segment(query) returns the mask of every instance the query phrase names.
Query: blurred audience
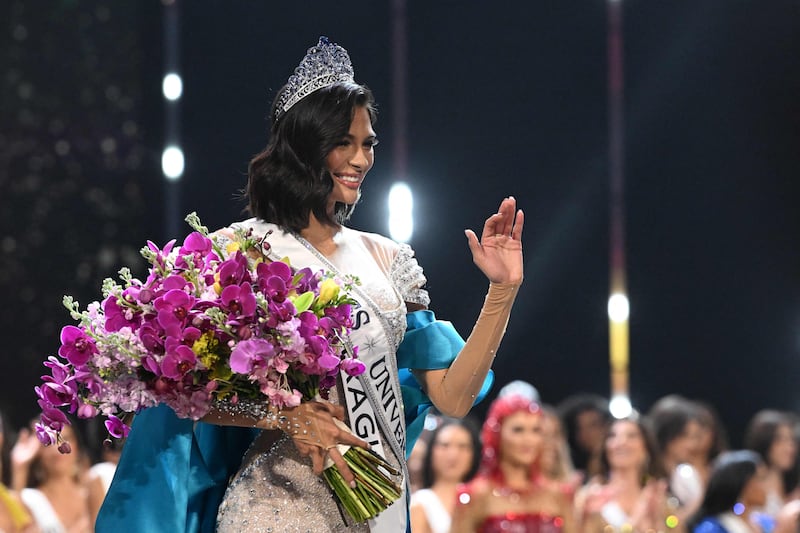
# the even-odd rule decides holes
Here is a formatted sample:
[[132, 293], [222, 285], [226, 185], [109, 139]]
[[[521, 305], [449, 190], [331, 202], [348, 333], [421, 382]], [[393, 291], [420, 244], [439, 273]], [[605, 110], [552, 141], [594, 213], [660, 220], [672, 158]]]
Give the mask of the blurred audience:
[[697, 445], [693, 448], [689, 462], [697, 471], [703, 485], [707, 484], [710, 474], [712, 462], [720, 453], [728, 449], [727, 433], [715, 408], [706, 402], [694, 400], [694, 404], [698, 411], [698, 421], [700, 425], [700, 435]]
[[569, 447], [571, 459], [574, 468], [586, 476], [591, 471], [596, 471], [606, 429], [611, 418], [608, 406], [608, 400], [596, 394], [578, 393], [568, 397], [561, 402], [557, 408]]
[[0, 482], [0, 531], [7, 533], [32, 532], [36, 531], [33, 519], [21, 500], [18, 492], [10, 489], [11, 478], [10, 457], [10, 447], [13, 436], [6, 424], [6, 417], [0, 412], [0, 478], [3, 482]]
[[612, 532], [683, 531], [682, 526], [669, 507], [665, 472], [661, 464], [655, 440], [650, 429], [637, 415], [612, 422], [605, 438], [600, 460], [600, 471], [576, 496], [576, 511], [581, 523], [581, 530], [586, 533]]
[[426, 452], [422, 461], [422, 488], [412, 493], [410, 503], [410, 519], [412, 531], [416, 533], [448, 533], [451, 528], [452, 515], [456, 504], [458, 486], [472, 478], [477, 473], [480, 457], [480, 445], [477, 428], [470, 418], [458, 419], [442, 417], [430, 436]]
[[669, 492], [675, 499], [676, 514], [682, 523], [694, 514], [702, 501], [704, 490], [704, 484], [698, 472], [691, 464], [692, 457], [697, 457], [702, 438], [702, 428], [699, 408], [695, 403], [679, 395], [669, 395], [660, 399], [651, 407], [647, 417], [652, 425], [657, 444], [660, 451], [660, 460], [664, 466], [669, 484]]
[[542, 479], [540, 464], [544, 438], [542, 429], [543, 417], [539, 405], [525, 396], [510, 394], [496, 399], [491, 405], [481, 431], [481, 438], [483, 446], [480, 474], [460, 490], [451, 528], [452, 533], [479, 532], [484, 533], [507, 532], [541, 532], [554, 533], [575, 531], [571, 498], [549, 487]]
[[754, 510], [763, 506], [766, 500], [766, 486], [767, 468], [758, 454], [747, 449], [722, 453], [714, 463], [708, 485], [701, 505], [697, 513], [689, 525], [693, 533], [765, 533], [764, 524]]
[[556, 411], [552, 406], [542, 405], [542, 424], [543, 444], [540, 463], [540, 468], [543, 481], [548, 483], [550, 487], [572, 497], [583, 482], [583, 475], [575, 470], [572, 464], [568, 445], [565, 437], [560, 419]]
[[105, 494], [99, 482], [89, 482], [87, 477], [88, 463], [74, 426], [65, 426], [62, 435], [71, 443], [71, 453], [61, 453], [56, 445], [44, 447], [29, 428], [22, 429], [12, 452], [13, 481], [15, 488], [20, 488], [21, 499], [30, 511], [39, 530], [43, 533], [77, 533], [92, 532], [95, 515], [93, 510], [99, 509]]
[[795, 472], [798, 456], [798, 444], [794, 429], [794, 420], [789, 414], [779, 411], [770, 409], [758, 411], [750, 421], [745, 432], [744, 447], [758, 453], [766, 466], [766, 498], [763, 511], [771, 517], [777, 516], [794, 487], [789, 484], [795, 479]]

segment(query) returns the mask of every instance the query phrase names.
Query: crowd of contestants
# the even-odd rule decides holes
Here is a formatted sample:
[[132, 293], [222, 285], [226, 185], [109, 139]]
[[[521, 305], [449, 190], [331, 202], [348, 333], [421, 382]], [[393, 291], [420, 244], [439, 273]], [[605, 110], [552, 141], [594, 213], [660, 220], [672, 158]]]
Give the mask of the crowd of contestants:
[[[431, 414], [426, 421], [426, 428], [409, 458], [412, 491], [410, 510], [412, 533], [482, 532], [579, 533], [797, 533], [800, 513], [800, 466], [798, 462], [800, 419], [790, 412], [760, 410], [749, 422], [741, 449], [730, 450], [724, 429], [712, 406], [673, 395], [658, 400], [647, 413], [620, 419], [610, 417], [607, 400], [594, 395], [574, 394], [555, 407], [542, 403], [534, 387], [517, 381], [501, 390], [481, 425], [471, 418], [453, 419]], [[2, 484], [0, 488], [0, 532], [80, 533], [93, 531], [93, 523], [114, 472], [120, 445], [106, 447], [102, 457], [92, 465], [74, 428], [66, 428], [73, 453], [61, 454], [55, 446], [43, 447], [29, 429], [9, 431], [0, 418], [0, 446], [2, 450]]]

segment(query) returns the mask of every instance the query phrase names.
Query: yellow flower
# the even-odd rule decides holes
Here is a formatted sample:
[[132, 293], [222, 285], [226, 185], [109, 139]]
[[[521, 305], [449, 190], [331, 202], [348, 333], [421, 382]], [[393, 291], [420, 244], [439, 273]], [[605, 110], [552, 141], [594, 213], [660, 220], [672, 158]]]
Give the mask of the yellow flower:
[[218, 271], [214, 275], [214, 279], [215, 281], [213, 285], [213, 287], [217, 295], [221, 295], [222, 289], [220, 282], [220, 276]]
[[238, 242], [232, 241], [232, 242], [227, 243], [226, 250], [228, 254], [232, 254], [239, 250], [240, 246]]
[[317, 301], [319, 304], [324, 305], [336, 298], [337, 298], [341, 287], [331, 278], [327, 278], [321, 282], [319, 287], [320, 293]]

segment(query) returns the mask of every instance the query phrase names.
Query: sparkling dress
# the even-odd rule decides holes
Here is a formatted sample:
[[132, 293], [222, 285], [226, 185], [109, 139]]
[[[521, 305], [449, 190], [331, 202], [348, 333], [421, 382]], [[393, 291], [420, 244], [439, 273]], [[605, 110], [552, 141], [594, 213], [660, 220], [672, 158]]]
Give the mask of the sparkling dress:
[[563, 519], [557, 516], [551, 516], [538, 513], [529, 514], [507, 513], [504, 515], [487, 517], [479, 529], [479, 533], [562, 533], [563, 529]]
[[[258, 532], [370, 532], [368, 523], [353, 524], [340, 508], [326, 482], [312, 471], [310, 459], [299, 454], [290, 438], [278, 431], [264, 431], [253, 443], [244, 458], [240, 470], [231, 481], [218, 511], [217, 520], [217, 532], [228, 533], [247, 531]], [[396, 349], [403, 337], [405, 329], [406, 301], [427, 304], [427, 295], [421, 288], [425, 280], [410, 248], [404, 245], [399, 246], [383, 237], [343, 228], [335, 238], [337, 249], [327, 260], [342, 271], [359, 277], [362, 289], [381, 310], [394, 338], [389, 341]], [[338, 386], [331, 390], [329, 399], [333, 403], [343, 403], [340, 378]], [[387, 460], [397, 466], [402, 459], [387, 453]], [[305, 266], [292, 263], [293, 268]]]

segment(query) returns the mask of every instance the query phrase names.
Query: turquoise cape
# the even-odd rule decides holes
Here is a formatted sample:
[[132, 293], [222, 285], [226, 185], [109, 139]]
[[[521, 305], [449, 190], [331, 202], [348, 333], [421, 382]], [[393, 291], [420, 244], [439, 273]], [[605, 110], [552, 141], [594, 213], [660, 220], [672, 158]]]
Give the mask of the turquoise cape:
[[[217, 510], [221, 502], [230, 477], [235, 474], [247, 449], [258, 434], [257, 429], [222, 426], [178, 418], [170, 408], [161, 405], [143, 411], [137, 415], [123, 451], [114, 479], [97, 518], [95, 529], [98, 533], [146, 532], [151, 533], [211, 533], [215, 530]], [[432, 405], [409, 369], [441, 369], [449, 366], [465, 343], [449, 322], [436, 320], [433, 312], [425, 310], [407, 314], [407, 331], [398, 351], [397, 356], [407, 429], [406, 450], [407, 456], [423, 428], [425, 416]], [[494, 379], [491, 371], [476, 401], [480, 401], [488, 392]]]

